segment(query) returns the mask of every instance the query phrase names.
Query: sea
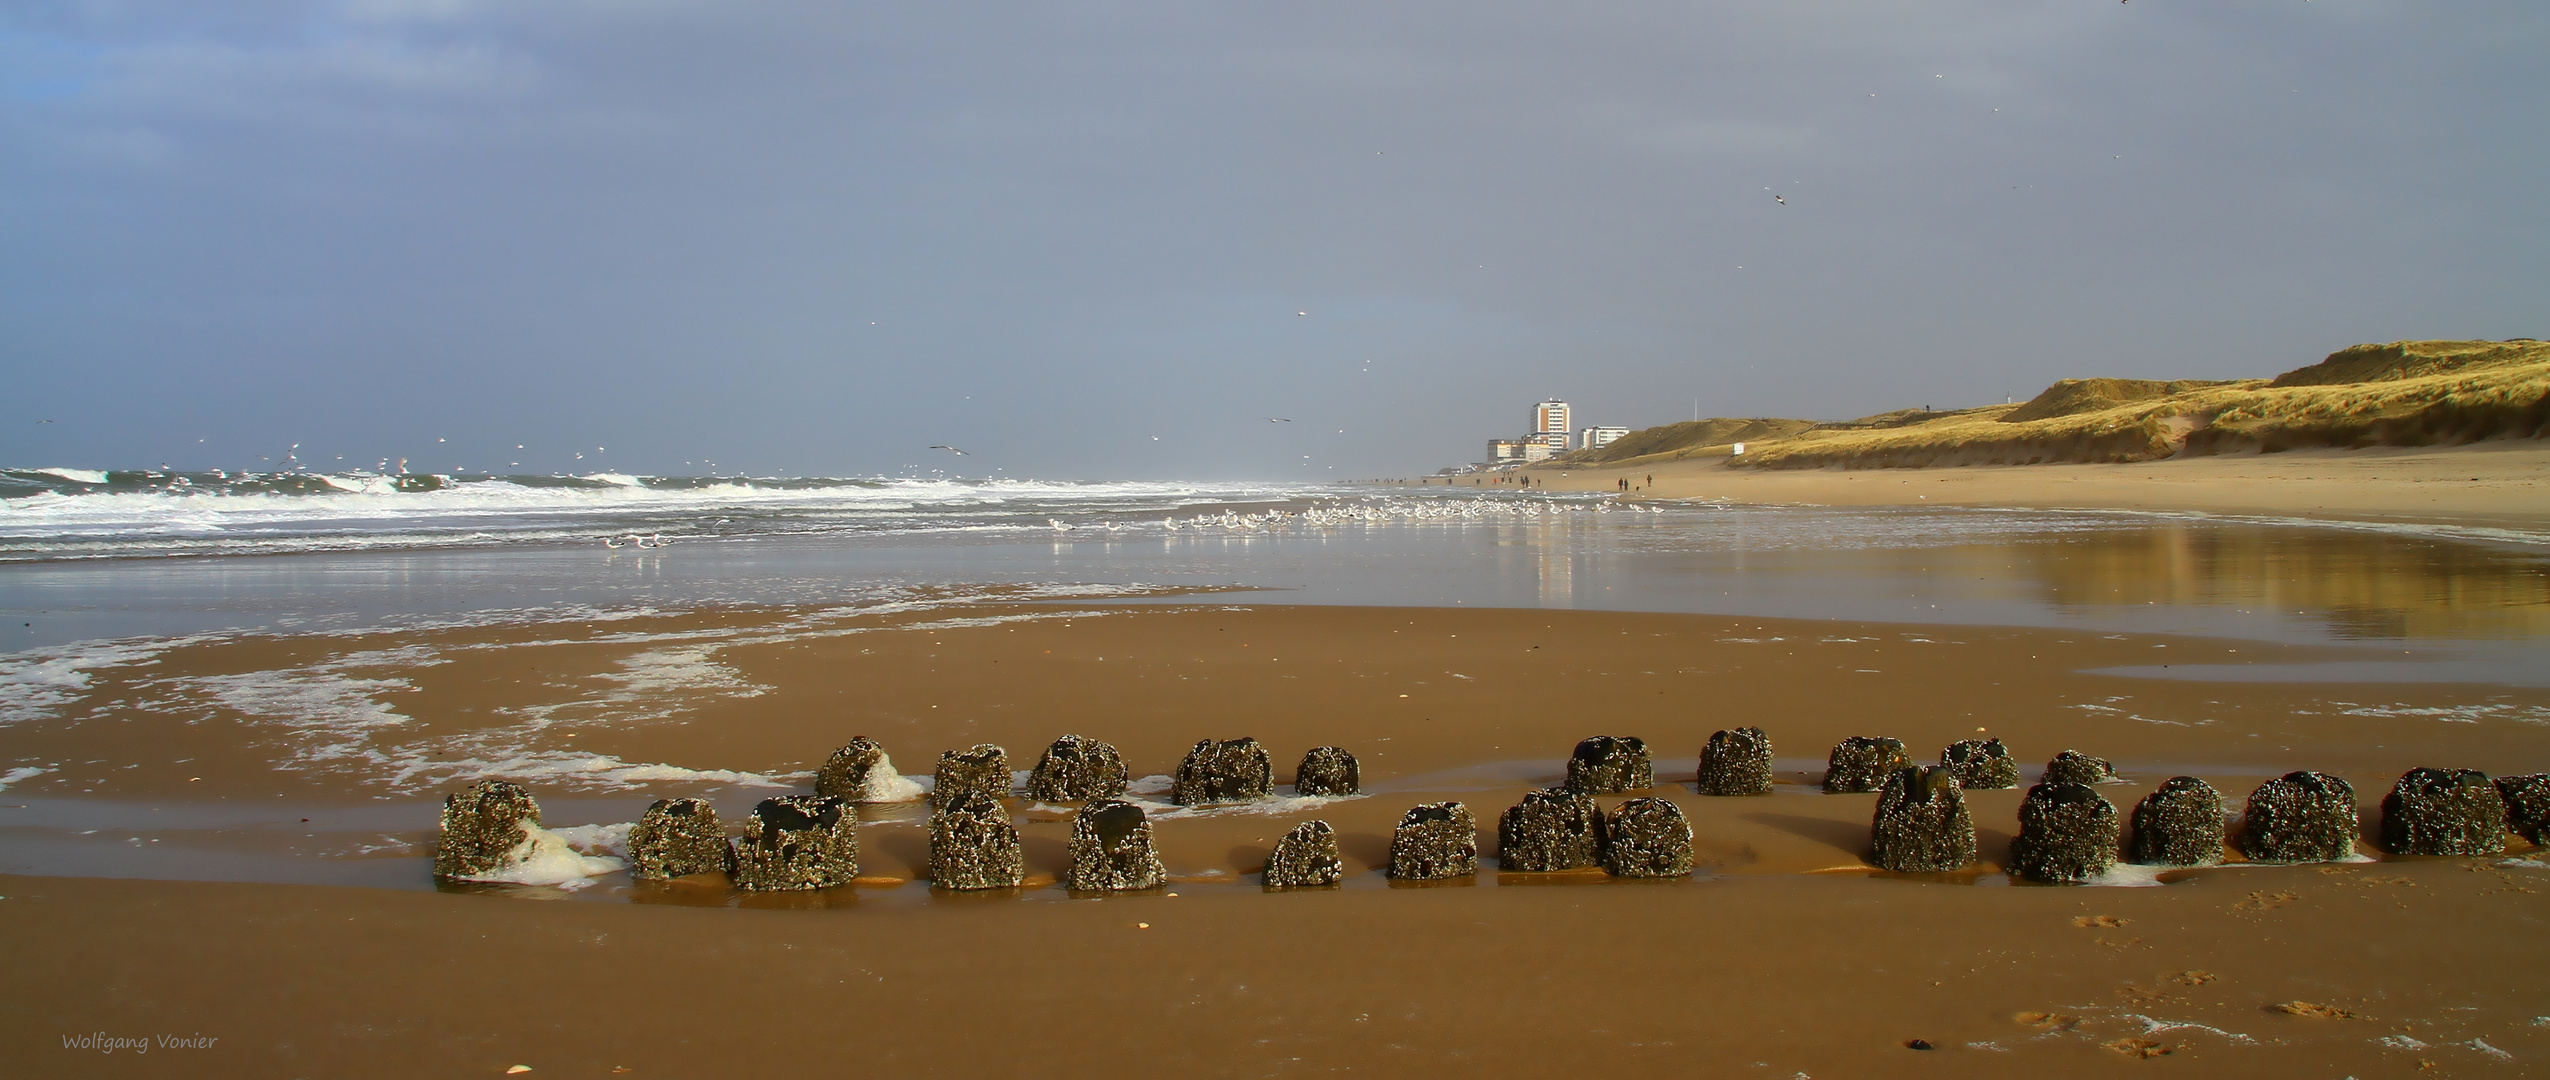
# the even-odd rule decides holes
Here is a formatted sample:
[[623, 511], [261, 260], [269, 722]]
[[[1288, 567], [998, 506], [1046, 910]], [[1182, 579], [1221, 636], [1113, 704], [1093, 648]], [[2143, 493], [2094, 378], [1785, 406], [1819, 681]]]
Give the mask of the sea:
[[[334, 796], [242, 804], [111, 797], [54, 783], [76, 767], [48, 738], [132, 703], [87, 703], [98, 679], [207, 640], [550, 623], [594, 625], [713, 609], [897, 611], [968, 605], [1289, 604], [1610, 610], [1937, 626], [2027, 626], [2317, 645], [2310, 662], [2119, 667], [2117, 676], [2218, 681], [2550, 687], [2550, 534], [2367, 522], [2010, 508], [1760, 506], [1522, 490], [1492, 483], [1334, 484], [698, 476], [190, 472], [15, 468], [0, 472], [0, 869], [32, 873], [419, 886], [435, 793], [484, 773], [625, 800], [672, 783], [719, 785], [742, 806], [796, 780], [485, 742], [378, 744], [402, 683], [395, 654], [284, 661], [272, 671], [163, 678], [154, 691], [253, 715], [305, 758], [365, 765]], [[676, 633], [630, 661], [613, 708], [677, 689], [714, 695], [729, 688], [709, 640]], [[611, 851], [632, 810], [598, 797], [549, 800], [554, 820], [591, 819], [583, 850]], [[2441, 720], [2541, 719], [2511, 688]]]
[[839, 604], [984, 590], [1159, 601], [1200, 591], [1247, 592], [1254, 602], [1601, 609], [2206, 634], [2292, 643], [2430, 646], [2417, 677], [2550, 684], [2550, 532], [2158, 513], [1976, 508], [1852, 508], [1640, 501], [1606, 493], [1527, 493], [1480, 481], [1407, 485], [706, 476], [414, 474], [0, 468], [0, 620], [0, 655], [28, 655], [122, 640], [211, 633], [328, 631], [740, 605]]

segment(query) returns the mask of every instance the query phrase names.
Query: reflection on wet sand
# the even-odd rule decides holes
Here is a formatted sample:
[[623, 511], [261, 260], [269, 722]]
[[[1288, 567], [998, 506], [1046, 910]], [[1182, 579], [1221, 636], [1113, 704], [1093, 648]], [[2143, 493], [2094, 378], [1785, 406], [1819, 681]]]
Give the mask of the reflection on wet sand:
[[2344, 639], [2537, 639], [2550, 637], [2550, 557], [2524, 550], [2361, 531], [2220, 524], [2191, 524], [2108, 530], [2069, 537], [2063, 544], [2015, 543], [2004, 546], [2016, 570], [2057, 610], [2077, 613], [2107, 605], [2208, 605], [2259, 609], [2316, 619]]

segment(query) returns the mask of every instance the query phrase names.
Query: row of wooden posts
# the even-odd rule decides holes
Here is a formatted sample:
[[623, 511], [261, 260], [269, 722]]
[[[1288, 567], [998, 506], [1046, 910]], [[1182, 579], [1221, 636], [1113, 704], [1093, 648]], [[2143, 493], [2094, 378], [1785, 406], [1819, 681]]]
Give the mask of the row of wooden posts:
[[[2234, 829], [2219, 792], [2196, 776], [2171, 777], [2124, 815], [2096, 789], [2117, 779], [2109, 762], [2067, 749], [2051, 760], [2022, 802], [2008, 869], [2026, 879], [2054, 883], [2096, 880], [2123, 858], [2150, 865], [2199, 866], [2223, 861], [2233, 846], [2252, 862], [2314, 862], [2353, 857], [2360, 830], [2354, 791], [2342, 778], [2306, 770], [2271, 779], [2251, 792]], [[918, 793], [876, 742], [861, 736], [834, 753], [817, 775], [815, 793], [764, 799], [732, 838], [712, 807], [698, 799], [659, 799], [631, 829], [627, 845], [634, 877], [657, 880], [719, 871], [746, 890], [819, 889], [847, 884], [858, 875], [857, 805], [908, 800]], [[1693, 830], [1672, 799], [1634, 796], [1606, 811], [1592, 797], [1654, 788], [1649, 748], [1635, 736], [1593, 736], [1575, 746], [1562, 786], [1529, 792], [1498, 819], [1499, 865], [1506, 871], [1545, 872], [1595, 868], [1623, 877], [1680, 877], [1693, 870]], [[1999, 739], [1958, 741], [1931, 767], [1914, 766], [1899, 739], [1853, 736], [1832, 748], [1821, 787], [1829, 794], [1876, 793], [1869, 852], [1876, 867], [1897, 872], [1954, 872], [1976, 865], [1979, 854], [1965, 790], [2017, 787], [2020, 769]], [[1027, 779], [1026, 796], [1044, 804], [1075, 803], [1064, 885], [1099, 892], [1153, 889], [1166, 882], [1147, 811], [1127, 798], [1130, 777], [1115, 747], [1068, 734], [1048, 747]], [[2420, 768], [2403, 775], [2382, 802], [2381, 846], [2396, 854], [2479, 855], [2504, 851], [2510, 832], [2538, 844], [2550, 822], [2550, 773], [2490, 778], [2479, 771]], [[1004, 803], [1016, 786], [1004, 749], [985, 744], [942, 754], [929, 791], [930, 883], [948, 889], [1017, 888], [1026, 878], [1018, 831]], [[522, 853], [540, 818], [536, 800], [517, 784], [488, 780], [447, 798], [434, 872], [448, 881], [489, 877]], [[1410, 808], [1393, 829], [1388, 873], [1399, 880], [1439, 880], [1474, 875], [1478, 868], [1477, 824], [1466, 805], [1449, 800]], [[1243, 803], [1273, 796], [1271, 757], [1253, 738], [1197, 742], [1172, 776], [1169, 801], [1182, 806]], [[1759, 727], [1713, 733], [1693, 781], [1700, 795], [1732, 797], [1768, 795], [1774, 788], [1770, 739]], [[1345, 871], [1330, 823], [1311, 819], [1279, 839], [1262, 874], [1269, 888], [1331, 887]], [[1341, 747], [1308, 750], [1296, 772], [1296, 796], [1341, 797], [1361, 794], [1359, 763]]]

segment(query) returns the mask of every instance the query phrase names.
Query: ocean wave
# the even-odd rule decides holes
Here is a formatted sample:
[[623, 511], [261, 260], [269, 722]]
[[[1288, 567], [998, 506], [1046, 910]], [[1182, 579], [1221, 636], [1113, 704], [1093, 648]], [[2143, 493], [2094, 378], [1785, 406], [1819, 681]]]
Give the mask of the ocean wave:
[[1369, 489], [1274, 483], [1096, 482], [922, 478], [663, 477], [612, 473], [541, 475], [110, 471], [0, 468], [0, 562], [428, 549], [512, 544], [597, 542], [646, 550], [701, 541], [813, 535], [1043, 534], [1076, 541], [1326, 528], [1400, 521], [1460, 523], [1478, 520], [1555, 521], [1606, 501], [1598, 497], [1428, 493], [1378, 498]]

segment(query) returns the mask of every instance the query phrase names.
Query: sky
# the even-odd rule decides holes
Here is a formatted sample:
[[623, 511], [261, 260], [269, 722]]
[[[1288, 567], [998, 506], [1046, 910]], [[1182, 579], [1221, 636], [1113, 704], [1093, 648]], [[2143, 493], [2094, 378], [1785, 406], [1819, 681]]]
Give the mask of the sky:
[[874, 3], [826, 0], [14, 0], [0, 14], [0, 466], [255, 467], [288, 451], [309, 464], [590, 472], [890, 475], [925, 469], [1056, 479], [1319, 479], [1406, 475], [1478, 459], [1545, 395], [1573, 401], [1579, 423], [1642, 427], [1700, 415], [1834, 417], [2029, 398], [2057, 378], [2271, 376], [2358, 341], [2550, 335], [2550, 4], [2225, 0], [1656, 3]]

